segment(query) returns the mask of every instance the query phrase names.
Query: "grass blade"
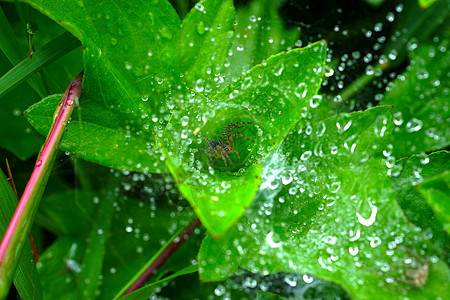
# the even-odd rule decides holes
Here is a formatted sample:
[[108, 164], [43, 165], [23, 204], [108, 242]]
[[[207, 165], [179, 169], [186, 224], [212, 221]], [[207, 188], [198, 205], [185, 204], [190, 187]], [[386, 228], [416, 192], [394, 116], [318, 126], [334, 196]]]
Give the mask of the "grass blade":
[[44, 46], [40, 51], [35, 53], [32, 59], [26, 58], [2, 77], [0, 79], [0, 96], [8, 91], [24, 80], [25, 80], [47, 65], [75, 49], [80, 45], [79, 41], [69, 33], [65, 32]]
[[[22, 299], [42, 299], [42, 291], [40, 282], [35, 264], [33, 263], [33, 259], [31, 251], [31, 245], [29, 235], [25, 235], [26, 240], [25, 243], [23, 255], [19, 259], [16, 273], [14, 276], [14, 284]], [[13, 214], [18, 201], [14, 192], [2, 171], [0, 171], [0, 231], [3, 235]], [[2, 279], [0, 283], [4, 283]]]
[[[27, 56], [26, 52], [24, 50], [19, 43], [4, 13], [0, 7], [0, 48], [8, 59], [13, 65], [17, 65], [23, 58]], [[28, 82], [33, 89], [38, 93], [40, 97], [44, 97], [47, 95], [41, 78], [37, 75], [28, 79]]]

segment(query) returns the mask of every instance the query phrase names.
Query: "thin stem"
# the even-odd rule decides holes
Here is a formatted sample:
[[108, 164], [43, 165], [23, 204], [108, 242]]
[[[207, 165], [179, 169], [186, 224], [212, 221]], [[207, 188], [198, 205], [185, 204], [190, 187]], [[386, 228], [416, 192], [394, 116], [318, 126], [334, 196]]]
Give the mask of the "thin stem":
[[29, 235], [39, 203], [45, 188], [57, 151], [58, 146], [63, 135], [66, 126], [73, 111], [76, 102], [81, 94], [82, 86], [81, 88], [83, 74], [81, 73], [72, 80], [67, 89], [61, 101], [57, 115], [50, 132], [38, 158], [37, 162], [19, 203], [2, 240], [0, 246], [0, 299], [6, 298], [26, 239]]
[[144, 285], [159, 267], [163, 265], [167, 260], [189, 237], [200, 224], [199, 219], [195, 219], [185, 228], [183, 232], [178, 235], [170, 244], [170, 245], [163, 250], [156, 258], [146, 270], [140, 276], [122, 295], [123, 296], [132, 292], [138, 289]]

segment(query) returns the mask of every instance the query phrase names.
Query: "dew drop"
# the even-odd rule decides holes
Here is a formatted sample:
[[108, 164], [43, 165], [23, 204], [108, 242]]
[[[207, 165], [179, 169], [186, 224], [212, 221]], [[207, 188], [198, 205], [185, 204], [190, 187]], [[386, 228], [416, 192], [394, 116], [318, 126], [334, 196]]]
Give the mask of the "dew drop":
[[273, 239], [274, 234], [273, 232], [269, 232], [266, 237], [266, 241], [269, 245], [270, 247], [274, 248], [278, 248], [282, 246], [282, 245], [281, 241], [277, 242], [276, 243]]
[[42, 166], [42, 162], [43, 164], [42, 160], [39, 159], [36, 163], [35, 166], [38, 167]]
[[407, 132], [415, 132], [419, 131], [422, 127], [423, 126], [423, 122], [421, 120], [414, 118], [413, 118], [406, 124], [406, 128]]
[[181, 125], [184, 127], [188, 125], [189, 123], [189, 117], [187, 116], [183, 116], [181, 119]]
[[204, 90], [204, 83], [203, 79], [198, 79], [195, 84], [195, 90], [198, 92], [203, 92]]
[[196, 3], [198, 4], [194, 4], [196, 5], [194, 6], [196, 10], [197, 10], [201, 12], [205, 11], [204, 10], [204, 8], [203, 4], [199, 3]]
[[203, 35], [205, 32], [205, 27], [203, 22], [201, 20], [196, 26], [196, 30], [198, 34]]
[[301, 98], [305, 98], [307, 93], [307, 86], [306, 84], [302, 82], [295, 88], [294, 92], [297, 97]]

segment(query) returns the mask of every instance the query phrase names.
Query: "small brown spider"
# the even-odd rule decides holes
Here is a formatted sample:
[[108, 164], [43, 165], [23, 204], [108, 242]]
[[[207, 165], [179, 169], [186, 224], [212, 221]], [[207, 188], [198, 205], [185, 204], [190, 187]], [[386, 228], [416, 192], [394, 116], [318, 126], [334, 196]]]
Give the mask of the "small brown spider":
[[208, 142], [208, 147], [206, 150], [203, 148], [199, 148], [199, 150], [207, 154], [210, 160], [211, 165], [213, 166], [213, 158], [221, 158], [224, 162], [226, 170], [228, 166], [226, 159], [230, 162], [232, 166], [234, 165], [229, 156], [232, 152], [236, 154], [240, 163], [241, 159], [239, 153], [235, 150], [235, 146], [234, 141], [232, 137], [239, 136], [245, 139], [250, 142], [254, 143], [256, 142], [248, 138], [241, 133], [236, 132], [232, 133], [233, 130], [237, 128], [242, 128], [241, 124], [245, 125], [255, 123], [253, 122], [236, 122], [228, 125], [223, 129], [222, 133], [223, 137], [220, 137], [219, 140], [210, 140], [202, 136], [198, 136]]

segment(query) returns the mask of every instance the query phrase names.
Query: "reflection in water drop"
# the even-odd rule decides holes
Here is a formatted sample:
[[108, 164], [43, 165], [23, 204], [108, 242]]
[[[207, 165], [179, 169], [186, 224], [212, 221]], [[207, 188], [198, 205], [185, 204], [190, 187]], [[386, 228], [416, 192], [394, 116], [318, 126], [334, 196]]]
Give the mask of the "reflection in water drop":
[[415, 118], [413, 118], [407, 123], [406, 128], [406, 130], [409, 132], [414, 132], [418, 131], [422, 128], [423, 124], [424, 123], [420, 120]]
[[273, 248], [278, 248], [282, 246], [281, 240], [280, 242], [275, 242], [273, 239], [274, 232], [273, 234], [273, 232], [269, 232], [266, 237], [266, 242]]
[[358, 211], [357, 209], [356, 215], [358, 219], [359, 223], [365, 226], [370, 226], [376, 221], [376, 217], [378, 210], [378, 208], [374, 205], [368, 201], [371, 208], [371, 213], [369, 218], [365, 218], [361, 215], [360, 211], [363, 201], [362, 201], [359, 206]]

